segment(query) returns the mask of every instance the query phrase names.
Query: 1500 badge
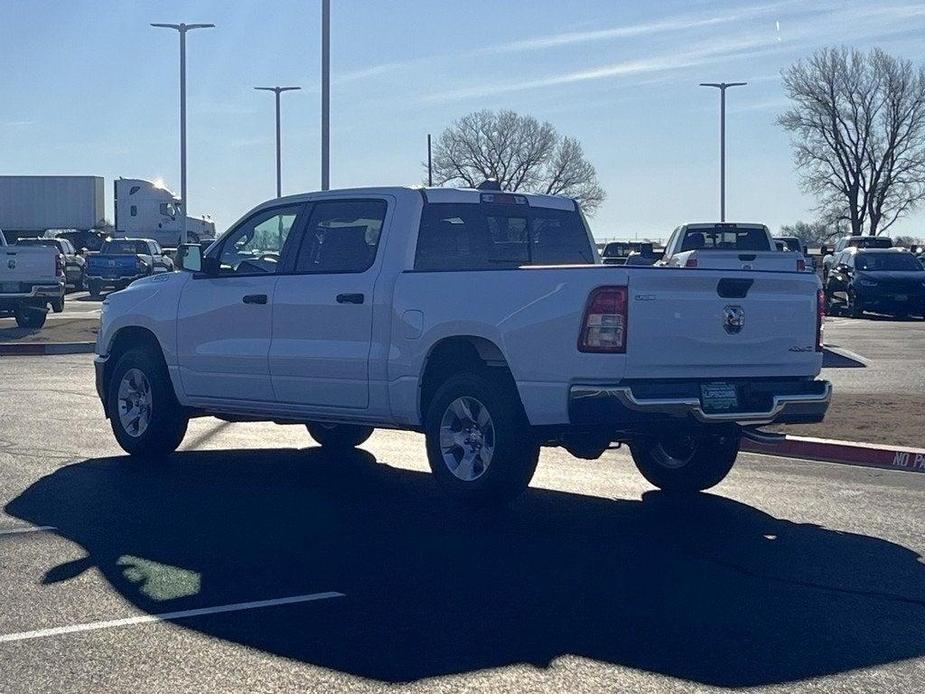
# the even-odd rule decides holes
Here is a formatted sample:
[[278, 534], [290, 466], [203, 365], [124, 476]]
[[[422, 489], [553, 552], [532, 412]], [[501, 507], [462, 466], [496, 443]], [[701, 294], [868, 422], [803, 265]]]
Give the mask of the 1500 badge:
[[798, 346], [791, 346], [788, 351], [791, 352], [800, 353], [811, 352], [815, 351], [815, 347], [813, 346], [802, 347]]

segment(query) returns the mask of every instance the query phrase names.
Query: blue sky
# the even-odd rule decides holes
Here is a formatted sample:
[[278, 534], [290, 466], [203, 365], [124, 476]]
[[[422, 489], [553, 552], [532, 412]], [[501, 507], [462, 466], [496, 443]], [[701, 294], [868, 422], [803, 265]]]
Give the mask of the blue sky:
[[[508, 108], [552, 122], [563, 133], [579, 138], [609, 197], [591, 223], [597, 237], [665, 236], [679, 222], [714, 219], [718, 214], [718, 94], [696, 86], [701, 81], [749, 81], [749, 86], [730, 91], [727, 124], [727, 218], [778, 225], [812, 217], [813, 199], [800, 193], [786, 136], [773, 122], [786, 105], [778, 72], [796, 59], [826, 45], [879, 46], [899, 56], [925, 63], [925, 4], [904, 2], [807, 1], [725, 2], [550, 1], [332, 0], [332, 186], [421, 183], [427, 131], [437, 135], [448, 123], [472, 110]], [[189, 34], [189, 211], [212, 214], [220, 230], [275, 191], [273, 98], [253, 85], [299, 84], [304, 90], [283, 96], [283, 189], [289, 193], [319, 188], [319, 106], [320, 0], [200, 1], [6, 0], [0, 4], [0, 48], [4, 64], [0, 110], [0, 174], [89, 174], [105, 176], [110, 214], [113, 177], [162, 178], [173, 190], [179, 190], [177, 34], [148, 26], [149, 22], [214, 22], [218, 28]], [[925, 237], [925, 213], [920, 212], [892, 230]]]

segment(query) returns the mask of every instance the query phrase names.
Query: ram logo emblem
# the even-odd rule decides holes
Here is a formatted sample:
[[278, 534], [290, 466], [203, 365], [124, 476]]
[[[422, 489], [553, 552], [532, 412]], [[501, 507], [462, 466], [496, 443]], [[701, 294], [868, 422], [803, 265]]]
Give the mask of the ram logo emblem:
[[744, 310], [741, 306], [735, 305], [726, 305], [723, 310], [723, 327], [727, 334], [737, 334], [741, 332], [745, 323], [745, 315]]

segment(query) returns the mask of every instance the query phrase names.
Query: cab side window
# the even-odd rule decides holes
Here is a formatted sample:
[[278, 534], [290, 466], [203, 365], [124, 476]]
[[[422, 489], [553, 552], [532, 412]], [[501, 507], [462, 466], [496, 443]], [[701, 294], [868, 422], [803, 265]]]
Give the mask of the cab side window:
[[279, 265], [281, 252], [299, 213], [301, 204], [265, 210], [252, 216], [226, 235], [222, 242], [213, 253], [218, 255], [222, 274], [253, 274], [276, 273]]
[[381, 200], [328, 200], [315, 203], [304, 231], [296, 261], [295, 271], [301, 273], [360, 273], [370, 268], [374, 262], [387, 209], [386, 203]]

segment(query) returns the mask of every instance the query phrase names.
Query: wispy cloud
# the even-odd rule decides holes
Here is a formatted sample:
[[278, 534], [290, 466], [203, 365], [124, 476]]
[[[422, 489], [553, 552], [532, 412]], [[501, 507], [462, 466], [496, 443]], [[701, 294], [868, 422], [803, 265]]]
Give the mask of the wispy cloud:
[[623, 61], [586, 70], [576, 71], [529, 80], [491, 84], [483, 84], [427, 95], [422, 100], [428, 102], [450, 101], [474, 98], [596, 80], [668, 72], [705, 64], [734, 56], [740, 57], [777, 49], [776, 43], [766, 36], [753, 36], [747, 38], [722, 41], [711, 41], [680, 52], [674, 52], [647, 59]]
[[720, 15], [682, 15], [652, 22], [620, 26], [597, 30], [567, 32], [526, 39], [475, 50], [471, 55], [499, 54], [540, 50], [557, 47], [666, 33], [687, 31], [742, 21], [771, 13], [793, 4], [793, 0], [754, 7], [743, 10]]
[[333, 81], [337, 83], [344, 83], [401, 71], [437, 61], [466, 59], [475, 57], [519, 53], [628, 38], [696, 30], [767, 15], [786, 6], [794, 4], [798, 0], [782, 0], [784, 1], [721, 14], [678, 15], [653, 22], [632, 24], [587, 31], [572, 31], [530, 38], [478, 48], [460, 53], [435, 55], [400, 61], [390, 61], [336, 74]]

